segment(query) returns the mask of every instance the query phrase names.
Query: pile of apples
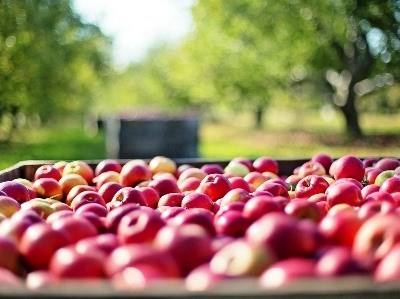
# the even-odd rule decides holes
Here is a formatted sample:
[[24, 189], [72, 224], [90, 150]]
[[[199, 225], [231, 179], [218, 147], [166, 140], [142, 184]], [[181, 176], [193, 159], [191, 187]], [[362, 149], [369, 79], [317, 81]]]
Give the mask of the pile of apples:
[[362, 159], [348, 155], [335, 160], [325, 154], [319, 154], [294, 170], [290, 176], [280, 176], [278, 162], [270, 158], [261, 157], [253, 161], [243, 158], [235, 158], [224, 168], [218, 164], [204, 164], [199, 168], [185, 164], [178, 167], [173, 160], [158, 155], [148, 162], [133, 159], [123, 166], [116, 160], [104, 160], [93, 169], [84, 161], [62, 162], [39, 167], [32, 181], [22, 178], [0, 183], [0, 283], [38, 289], [60, 283], [67, 279], [107, 279], [116, 289], [129, 290], [143, 289], [159, 281], [182, 279], [188, 290], [199, 291], [216, 287], [219, 282], [241, 278], [255, 278], [262, 288], [279, 287], [297, 279], [310, 278], [328, 278], [346, 275], [364, 275], [378, 282], [386, 282], [400, 279], [400, 161], [394, 158]]

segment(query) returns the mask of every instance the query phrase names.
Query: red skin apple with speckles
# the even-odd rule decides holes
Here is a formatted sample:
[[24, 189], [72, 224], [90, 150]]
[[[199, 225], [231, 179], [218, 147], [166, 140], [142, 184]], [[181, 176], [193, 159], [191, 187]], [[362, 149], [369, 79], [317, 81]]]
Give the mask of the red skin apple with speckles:
[[131, 187], [136, 186], [139, 182], [150, 180], [152, 176], [150, 169], [146, 164], [137, 162], [133, 160], [127, 163], [123, 166], [121, 171], [120, 174], [120, 184], [125, 187]]
[[166, 226], [159, 231], [154, 241], [155, 248], [170, 253], [175, 259], [179, 265], [182, 272], [185, 275], [198, 266], [210, 260], [213, 253], [211, 243], [211, 239], [208, 233], [200, 226], [193, 224], [189, 224], [178, 227]]
[[105, 276], [103, 264], [104, 264], [104, 256], [101, 252], [97, 251], [93, 251], [89, 253], [80, 253], [73, 247], [60, 248], [60, 249], [56, 251], [51, 260], [49, 266], [50, 272], [59, 278], [78, 279], [89, 279], [102, 278]]
[[[194, 208], [189, 210], [177, 211], [178, 213], [168, 221], [168, 224], [174, 226], [181, 226], [187, 224], [195, 224], [200, 226], [204, 228], [208, 232], [210, 236], [215, 236], [215, 229], [213, 224], [214, 218], [213, 213], [207, 210], [200, 208]], [[164, 219], [165, 219], [166, 215], [162, 215]]]
[[118, 161], [110, 159], [106, 159], [98, 163], [95, 169], [95, 175], [98, 176], [102, 173], [103, 173], [108, 171], [121, 172], [122, 167], [121, 165]]
[[307, 198], [313, 195], [321, 193], [324, 193], [329, 186], [329, 184], [323, 177], [314, 175], [311, 175], [304, 178], [297, 183], [295, 191], [296, 191], [296, 197], [301, 198]]
[[334, 162], [331, 166], [330, 170], [330, 174], [337, 180], [341, 178], [352, 178], [358, 181], [362, 181], [365, 172], [363, 164], [361, 160], [353, 156], [346, 155], [342, 157]]
[[253, 166], [255, 170], [261, 173], [264, 172], [271, 172], [277, 174], [278, 174], [279, 170], [279, 166], [277, 162], [274, 160], [268, 157], [259, 157], [253, 162]]
[[44, 166], [40, 166], [36, 171], [34, 177], [35, 180], [37, 180], [41, 178], [51, 178], [57, 180], [55, 181], [59, 181], [61, 179], [61, 175], [59, 171], [53, 166], [51, 165], [42, 165]]
[[260, 218], [264, 215], [271, 212], [277, 212], [282, 211], [282, 206], [272, 199], [272, 197], [264, 196], [258, 196], [251, 198], [245, 205], [243, 211], [243, 216], [253, 222]]
[[132, 243], [136, 243], [151, 242], [155, 237], [160, 229], [165, 225], [165, 221], [161, 217], [161, 215], [153, 210], [134, 210], [125, 215], [121, 220], [118, 226], [118, 237], [121, 243], [126, 244]]
[[19, 249], [25, 260], [32, 269], [45, 269], [47, 268], [52, 256], [56, 250], [67, 245], [68, 243], [68, 238], [63, 232], [55, 230], [49, 224], [43, 223], [37, 223], [28, 228], [23, 235], [19, 245]]
[[30, 195], [28, 190], [25, 186], [20, 183], [13, 181], [8, 181], [0, 183], [0, 192], [3, 192], [5, 195], [10, 197], [16, 200], [20, 203], [27, 201], [30, 199]]
[[231, 186], [229, 181], [227, 178], [220, 174], [210, 174], [212, 175], [207, 175], [201, 182], [199, 188], [196, 190], [207, 195], [214, 201], [216, 201], [221, 198], [230, 190], [231, 190]]
[[193, 192], [183, 197], [181, 204], [181, 206], [188, 209], [195, 208], [201, 208], [212, 211], [213, 209], [213, 203], [214, 203], [209, 196], [203, 193], [197, 192]]
[[86, 204], [93, 203], [95, 203], [101, 205], [105, 207], [107, 205], [106, 204], [103, 198], [97, 192], [91, 191], [84, 191], [76, 196], [71, 203], [71, 208], [75, 211], [82, 206]]
[[362, 198], [361, 191], [356, 185], [350, 182], [345, 182], [341, 183], [334, 184], [328, 187], [326, 191], [327, 201], [328, 207], [331, 207], [337, 204], [345, 203], [354, 206], [358, 206], [361, 202]]
[[319, 163], [325, 168], [326, 172], [328, 172], [330, 167], [333, 162], [333, 161], [332, 157], [326, 154], [321, 153], [321, 154], [314, 155], [311, 160]]
[[182, 203], [182, 201], [185, 196], [183, 193], [170, 193], [162, 196], [161, 197], [158, 203], [158, 207], [166, 206], [175, 207], [180, 207]]
[[119, 183], [113, 182], [108, 182], [103, 185], [102, 185], [98, 191], [99, 195], [101, 195], [105, 202], [107, 203], [111, 201], [114, 196], [122, 187]]

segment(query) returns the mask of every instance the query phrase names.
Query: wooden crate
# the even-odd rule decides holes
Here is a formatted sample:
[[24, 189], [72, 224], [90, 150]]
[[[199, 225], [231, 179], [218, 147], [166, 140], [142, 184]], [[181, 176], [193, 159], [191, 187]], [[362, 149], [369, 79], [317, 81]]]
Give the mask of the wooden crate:
[[[33, 292], [27, 289], [23, 284], [19, 287], [0, 286], [0, 296], [10, 298], [120, 298], [157, 298], [161, 299], [178, 298], [266, 298], [288, 299], [317, 298], [329, 299], [334, 298], [358, 299], [381, 298], [389, 299], [394, 298], [400, 298], [400, 288], [399, 283], [375, 284], [370, 277], [353, 276], [334, 279], [303, 279], [276, 289], [265, 290], [259, 287], [256, 279], [243, 279], [223, 282], [214, 289], [203, 292], [190, 292], [186, 290], [183, 281], [174, 281], [160, 282], [148, 289], [128, 292], [119, 291], [112, 288], [108, 281], [71, 281], [62, 283], [43, 290]], [[57, 161], [38, 161], [24, 161], [17, 164], [0, 172], [0, 182], [20, 177], [32, 180], [36, 169], [42, 165], [53, 163]], [[292, 173], [293, 169], [309, 160], [307, 159], [300, 159], [296, 160], [278, 160], [281, 174], [288, 175]], [[187, 163], [197, 167], [207, 163], [218, 163], [224, 166], [230, 161], [191, 159], [180, 159], [176, 161], [178, 165]], [[99, 161], [86, 161], [94, 168]], [[129, 160], [118, 160], [123, 164]]]

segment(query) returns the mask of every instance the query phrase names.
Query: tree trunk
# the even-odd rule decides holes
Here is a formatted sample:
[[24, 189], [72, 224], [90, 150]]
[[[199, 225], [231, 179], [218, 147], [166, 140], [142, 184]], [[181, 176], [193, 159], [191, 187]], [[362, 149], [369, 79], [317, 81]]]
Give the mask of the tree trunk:
[[263, 128], [263, 123], [264, 119], [265, 109], [264, 105], [260, 104], [259, 103], [256, 107], [254, 114], [254, 123], [255, 129], [259, 130]]
[[347, 100], [345, 105], [339, 107], [343, 115], [345, 120], [346, 134], [350, 137], [355, 139], [363, 137], [363, 133], [360, 126], [359, 121], [359, 116], [355, 103], [355, 95], [353, 89], [353, 87], [351, 86], [348, 93]]

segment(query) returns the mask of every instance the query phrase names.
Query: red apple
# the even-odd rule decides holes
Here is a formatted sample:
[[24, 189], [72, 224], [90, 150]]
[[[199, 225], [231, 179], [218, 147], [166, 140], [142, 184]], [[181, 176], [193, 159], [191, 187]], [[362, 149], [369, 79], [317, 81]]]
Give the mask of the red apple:
[[106, 159], [98, 163], [95, 169], [95, 175], [98, 176], [102, 173], [109, 171], [121, 172], [122, 167], [118, 161], [110, 159]]
[[53, 229], [49, 224], [43, 223], [36, 223], [28, 228], [24, 233], [20, 242], [19, 249], [24, 258], [31, 268], [36, 269], [46, 269], [55, 251], [62, 247], [67, 245], [68, 241], [67, 236], [63, 232]]
[[76, 243], [75, 247], [78, 252], [83, 253], [89, 253], [93, 251], [101, 251], [107, 256], [121, 244], [118, 240], [117, 236], [111, 233], [105, 233], [107, 234], [102, 234], [94, 237], [88, 238], [86, 238]]
[[78, 279], [87, 279], [102, 278], [105, 276], [103, 266], [103, 255], [97, 251], [93, 251], [89, 253], [79, 253], [75, 248], [71, 247], [66, 247], [60, 249], [56, 251], [51, 260], [49, 268], [52, 274], [59, 278]]
[[10, 217], [19, 210], [20, 210], [20, 204], [14, 199], [10, 197], [6, 196], [0, 196], [0, 213], [6, 217]]
[[272, 183], [268, 181], [266, 181], [257, 188], [256, 191], [266, 191], [270, 193], [274, 196], [278, 196], [289, 197], [288, 191], [282, 184], [276, 183]]
[[210, 174], [223, 174], [224, 171], [223, 170], [222, 166], [218, 164], [204, 164], [201, 168], [205, 173]]
[[186, 170], [187, 169], [195, 167], [189, 164], [181, 164], [177, 169], [175, 173], [175, 176], [178, 177], [182, 174], [182, 172]]
[[106, 217], [105, 222], [106, 228], [112, 233], [116, 233], [119, 223], [123, 216], [124, 216], [130, 212], [138, 209], [141, 207], [137, 204], [131, 203], [127, 203], [127, 204], [117, 207], [109, 212]]
[[110, 182], [119, 183], [120, 181], [120, 175], [118, 172], [112, 171], [109, 171], [102, 173], [98, 176], [93, 178], [93, 182], [96, 186], [96, 188], [98, 191], [101, 187], [103, 185]]
[[309, 175], [299, 181], [296, 187], [296, 197], [301, 198], [307, 198], [315, 194], [324, 193], [329, 186], [328, 182], [323, 178], [323, 177], [315, 175]]
[[76, 196], [71, 203], [71, 208], [75, 211], [82, 206], [83, 206], [90, 203], [95, 203], [105, 207], [107, 205], [106, 204], [103, 198], [97, 192], [91, 191], [84, 191]]
[[253, 222], [257, 220], [267, 213], [274, 212], [282, 211], [282, 206], [280, 205], [271, 198], [273, 197], [263, 196], [258, 196], [251, 198], [245, 205], [243, 211], [243, 216]]
[[62, 200], [63, 196], [62, 188], [58, 181], [52, 178], [40, 178], [35, 181], [33, 185], [33, 188], [37, 195], [43, 198], [53, 198], [58, 200]]
[[227, 178], [220, 174], [210, 174], [212, 175], [208, 175], [202, 180], [198, 189], [199, 192], [204, 193], [210, 197], [213, 201], [216, 201], [224, 196], [231, 188], [230, 182], [229, 182]]
[[94, 177], [94, 173], [92, 169], [86, 162], [80, 161], [74, 161], [69, 163], [64, 167], [62, 176], [65, 176], [69, 174], [77, 174], [81, 176], [85, 179], [86, 182], [91, 183]]
[[198, 192], [195, 192], [188, 194], [183, 197], [181, 205], [184, 208], [190, 209], [193, 208], [201, 208], [212, 211], [213, 209], [213, 202], [209, 196], [203, 193]]
[[400, 192], [400, 177], [394, 176], [384, 181], [380, 188], [380, 191], [383, 191], [389, 193]]
[[23, 234], [28, 227], [35, 223], [43, 222], [43, 219], [36, 213], [32, 211], [26, 211], [20, 210], [13, 215], [10, 219], [3, 220], [0, 224], [0, 235], [5, 236], [13, 240], [18, 244]]
[[145, 181], [150, 180], [152, 175], [150, 168], [145, 164], [139, 163], [134, 160], [130, 161], [123, 166], [120, 175], [120, 184], [125, 187], [131, 187], [135, 186], [139, 183]]
[[187, 210], [179, 206], [180, 207], [174, 207], [164, 206], [157, 209], [161, 212], [161, 217], [165, 220], [167, 221], [173, 218], [180, 213]]
[[368, 183], [369, 184], [374, 184], [378, 175], [383, 172], [382, 171], [382, 170], [378, 168], [369, 168], [371, 169], [366, 169], [365, 174], [365, 179]]
[[328, 172], [330, 167], [333, 162], [333, 161], [332, 157], [326, 154], [322, 153], [316, 155], [314, 155], [311, 160], [312, 161], [320, 163], [325, 169], [326, 172]]
[[61, 175], [59, 171], [54, 166], [50, 165], [42, 165], [44, 166], [40, 166], [36, 171], [34, 177], [35, 180], [37, 180], [41, 178], [52, 178], [58, 181], [61, 179]]
[[370, 157], [371, 158], [367, 158], [362, 161], [365, 168], [366, 167], [372, 167], [378, 160], [378, 158]]
[[224, 174], [229, 177], [233, 177], [231, 176], [238, 177], [242, 177], [246, 176], [249, 172], [249, 168], [243, 164], [238, 162], [232, 161], [224, 168]]
[[196, 178], [200, 180], [200, 181], [206, 177], [207, 175], [207, 173], [202, 170], [201, 169], [192, 167], [185, 170], [181, 173], [179, 177], [179, 181], [181, 182], [189, 178]]
[[158, 191], [160, 197], [166, 194], [171, 193], [180, 193], [180, 190], [178, 186], [176, 181], [169, 179], [164, 179], [166, 178], [162, 179], [153, 180], [149, 183], [149, 187], [151, 187]]
[[332, 215], [328, 215], [322, 219], [319, 225], [319, 231], [326, 239], [331, 244], [344, 246], [351, 247], [353, 243], [355, 237], [362, 224], [361, 218], [358, 218], [356, 213], [347, 211], [342, 211]]
[[160, 197], [158, 193], [154, 188], [148, 187], [136, 187], [141, 193], [144, 198], [147, 205], [148, 206], [154, 209], [157, 208]]
[[132, 243], [136, 243], [151, 242], [155, 237], [160, 229], [165, 225], [165, 221], [161, 218], [160, 214], [152, 210], [148, 211], [140, 210], [134, 210], [123, 216], [119, 224], [118, 229], [118, 237], [121, 243], [125, 244]]
[[277, 262], [269, 267], [260, 277], [260, 285], [264, 288], [275, 288], [280, 287], [293, 281], [299, 279], [303, 278], [307, 278], [316, 276], [316, 270], [315, 272], [316, 265], [315, 261], [310, 259], [302, 258], [295, 257]]
[[400, 219], [396, 214], [386, 215], [379, 214], [364, 222], [364, 223], [360, 228], [354, 239], [353, 252], [354, 255], [357, 260], [364, 265], [369, 266], [382, 259], [400, 240]]
[[242, 189], [248, 192], [252, 191], [250, 189], [250, 188], [249, 184], [241, 177], [231, 177], [227, 180], [229, 180], [232, 189], [238, 189], [236, 188]]
[[310, 175], [316, 175], [321, 176], [326, 174], [324, 166], [319, 163], [320, 162], [313, 161], [309, 161], [300, 166], [299, 170], [298, 171], [298, 177], [299, 175], [302, 179], [303, 178]]
[[106, 203], [110, 202], [114, 196], [122, 187], [119, 183], [113, 182], [107, 182], [101, 186], [98, 192], [101, 197], [103, 198]]
[[58, 219], [66, 217], [69, 217], [74, 215], [74, 212], [71, 210], [61, 210], [63, 211], [58, 211], [54, 212], [51, 214], [46, 218], [46, 222], [50, 224], [57, 220]]
[[118, 247], [114, 250], [107, 259], [105, 265], [106, 272], [110, 278], [129, 267], [135, 267], [140, 265], [144, 265], [154, 267], [157, 269], [161, 270], [165, 277], [170, 278], [176, 278], [180, 276], [180, 271], [177, 263], [171, 253], [164, 251], [160, 251], [148, 244], [129, 244]]
[[273, 253], [279, 258], [286, 258], [292, 256], [304, 254], [303, 253], [305, 237], [304, 239], [304, 233], [299, 226], [297, 221], [293, 218], [282, 213], [275, 212], [267, 214], [256, 221], [247, 229], [246, 238], [252, 243], [257, 244], [261, 244], [268, 248], [272, 249]]
[[368, 195], [378, 191], [380, 190], [380, 187], [378, 185], [372, 184], [370, 185], [368, 185], [364, 187], [361, 191], [362, 198], [365, 200], [365, 199]]
[[365, 199], [365, 201], [377, 201], [381, 202], [382, 201], [386, 201], [390, 202], [394, 204], [395, 202], [393, 198], [390, 193], [389, 193], [382, 191], [379, 191], [372, 193], [368, 195]]
[[362, 272], [361, 266], [356, 262], [352, 256], [351, 249], [347, 247], [336, 246], [328, 249], [319, 259], [316, 267], [316, 271], [319, 277], [334, 277], [344, 275], [352, 274], [356, 274]]
[[0, 192], [3, 192], [5, 195], [14, 199], [20, 203], [27, 201], [30, 199], [30, 195], [28, 190], [25, 186], [20, 183], [13, 181], [8, 181], [0, 183]]
[[[176, 215], [169, 220], [168, 223], [170, 225], [179, 227], [180, 226], [188, 224], [196, 224], [204, 228], [208, 232], [210, 236], [215, 236], [215, 229], [213, 223], [214, 219], [214, 215], [210, 211], [200, 208], [192, 208], [194, 209], [179, 211], [175, 211]], [[165, 220], [166, 218], [163, 212], [162, 216]], [[170, 212], [173, 213], [173, 211]]]
[[163, 195], [158, 202], [158, 207], [166, 206], [175, 207], [181, 206], [183, 198], [185, 197], [185, 195], [181, 193], [169, 193], [164, 195]]
[[249, 193], [243, 189], [239, 188], [235, 188], [237, 189], [232, 189], [224, 195], [221, 199], [220, 203], [220, 207], [223, 207], [235, 202], [242, 202], [244, 203], [248, 201], [251, 197]]
[[398, 159], [394, 158], [382, 158], [384, 159], [380, 159], [375, 165], [375, 167], [381, 169], [382, 171], [389, 170], [393, 170], [400, 166], [400, 162]]
[[334, 162], [330, 169], [330, 174], [337, 180], [341, 178], [352, 178], [358, 181], [362, 181], [365, 172], [363, 164], [361, 160], [353, 156], [346, 155], [342, 157]]
[[67, 238], [69, 244], [73, 244], [85, 238], [91, 237], [97, 235], [97, 230], [93, 224], [88, 220], [83, 218], [73, 217], [65, 217], [56, 220], [50, 224], [54, 231], [55, 230], [64, 234]]
[[249, 172], [244, 178], [245, 181], [249, 184], [255, 188], [259, 187], [262, 183], [264, 183], [267, 179], [264, 175], [259, 172]]
[[377, 214], [389, 214], [395, 211], [396, 207], [395, 204], [390, 201], [376, 201], [372, 200], [372, 201], [365, 202], [360, 208], [358, 211], [358, 215], [360, 219], [365, 220], [366, 220]]
[[286, 205], [284, 210], [286, 214], [299, 219], [309, 219], [313, 221], [317, 222], [321, 219], [323, 215], [322, 216], [321, 212], [316, 203], [311, 202], [305, 199], [300, 198], [298, 199], [294, 199], [292, 200]]
[[344, 203], [354, 206], [358, 206], [362, 200], [361, 191], [356, 185], [350, 182], [343, 182], [341, 183], [333, 184], [327, 188], [326, 193], [327, 199], [327, 203], [329, 208], [337, 204]]
[[253, 166], [255, 170], [261, 173], [264, 172], [271, 172], [277, 174], [278, 174], [279, 170], [279, 168], [278, 163], [274, 160], [268, 157], [259, 157], [253, 162]]
[[363, 187], [363, 185], [358, 181], [352, 178], [342, 178], [335, 181], [336, 182], [331, 183], [331, 185], [338, 184], [345, 182], [348, 182], [353, 184], [359, 188], [361, 190]]
[[191, 177], [179, 182], [178, 181], [178, 186], [181, 191], [184, 192], [188, 191], [192, 191], [196, 190], [199, 186], [201, 182], [202, 181], [197, 178], [193, 177]]
[[193, 224], [189, 224], [178, 227], [172, 226], [166, 226], [159, 231], [154, 242], [156, 248], [163, 251], [169, 252], [175, 259], [184, 275], [188, 274], [192, 270], [202, 264], [210, 260], [212, 254], [211, 239], [208, 234], [201, 226]]
[[218, 235], [223, 235], [235, 237], [240, 237], [244, 235], [248, 226], [250, 224], [247, 218], [244, 217], [241, 212], [230, 210], [232, 211], [227, 211], [219, 216], [215, 218], [215, 222], [214, 224], [216, 231]]
[[75, 210], [75, 214], [78, 215], [79, 215], [86, 212], [90, 212], [95, 214], [100, 217], [106, 217], [108, 212], [105, 206], [101, 204], [93, 202], [90, 202], [80, 206]]
[[85, 191], [96, 191], [95, 187], [87, 185], [76, 185], [78, 186], [74, 186], [68, 193], [65, 200], [66, 204], [70, 205], [73, 199], [79, 194]]
[[117, 191], [117, 192], [110, 203], [112, 203], [114, 208], [118, 206], [124, 205], [130, 203], [134, 203], [138, 204], [142, 206], [146, 206], [146, 203], [144, 198], [141, 192], [138, 190], [131, 187], [125, 187]]
[[81, 176], [77, 174], [71, 174], [73, 173], [69, 174], [68, 174], [62, 177], [59, 182], [62, 188], [64, 196], [65, 196], [71, 191], [73, 187], [80, 185], [88, 185], [87, 181]]

